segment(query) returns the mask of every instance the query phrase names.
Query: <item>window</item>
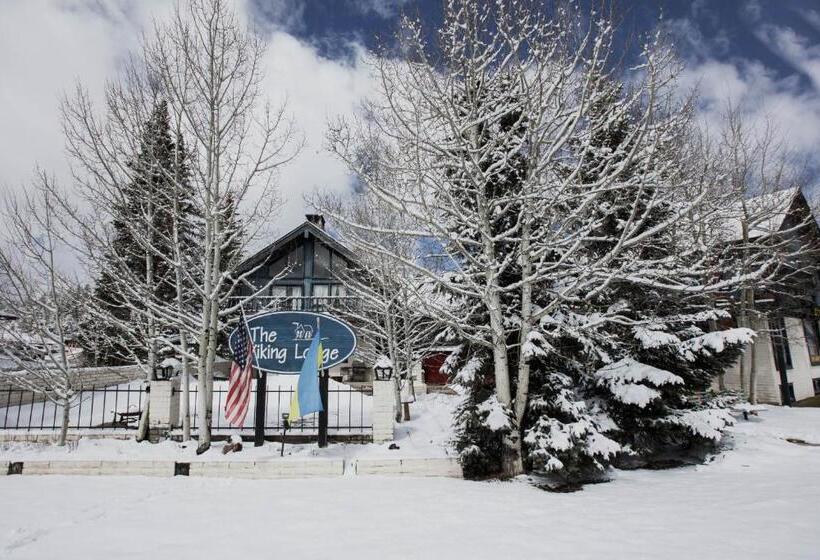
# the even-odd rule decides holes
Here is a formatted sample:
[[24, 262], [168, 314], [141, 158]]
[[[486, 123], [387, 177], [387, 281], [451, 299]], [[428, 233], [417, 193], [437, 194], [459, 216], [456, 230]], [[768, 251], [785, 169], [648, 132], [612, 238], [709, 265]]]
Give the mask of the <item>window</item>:
[[276, 303], [275, 308], [278, 309], [291, 309], [296, 310], [301, 309], [302, 300], [300, 299], [303, 294], [303, 289], [301, 285], [284, 286], [282, 285], [275, 285], [271, 287], [271, 296], [274, 298], [281, 298], [281, 300]]
[[787, 369], [792, 369], [793, 367], [792, 357], [789, 344], [788, 334], [785, 325], [785, 320], [781, 317], [776, 320], [770, 320], [769, 325], [772, 332], [771, 340], [772, 342], [772, 350], [775, 355], [775, 357], [778, 350], [777, 345], [778, 342], [782, 342], [785, 364]]
[[806, 343], [807, 350], [809, 354], [810, 361], [812, 365], [820, 365], [820, 333], [818, 333], [818, 327], [817, 320], [813, 318], [803, 318], [803, 327]]
[[345, 286], [341, 284], [313, 284], [313, 297], [335, 297], [344, 296], [346, 293]]
[[291, 286], [275, 285], [271, 287], [271, 296], [281, 298], [292, 297], [296, 297], [301, 296], [302, 286]]
[[328, 278], [332, 277], [331, 268], [331, 253], [328, 247], [317, 241], [314, 246], [315, 248], [314, 273], [314, 277]]
[[285, 278], [302, 278], [304, 273], [303, 256], [303, 251], [302, 246], [297, 245], [289, 251], [287, 255], [279, 258], [271, 265], [269, 270], [270, 278], [276, 278], [288, 269]]
[[816, 395], [820, 394], [820, 378], [815, 378], [811, 381], [813, 381], [814, 394]]

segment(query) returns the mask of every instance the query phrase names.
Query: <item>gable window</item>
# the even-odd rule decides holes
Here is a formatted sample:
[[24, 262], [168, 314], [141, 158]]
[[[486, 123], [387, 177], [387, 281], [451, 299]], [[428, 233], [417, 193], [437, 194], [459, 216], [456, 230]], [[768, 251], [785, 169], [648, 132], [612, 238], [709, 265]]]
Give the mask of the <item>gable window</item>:
[[804, 318], [802, 321], [806, 343], [806, 347], [809, 355], [811, 365], [820, 365], [820, 332], [818, 332], [818, 324], [816, 319], [812, 318]]
[[315, 246], [314, 277], [328, 278], [332, 278], [331, 265], [331, 252], [328, 247], [321, 243], [317, 242]]
[[297, 245], [289, 250], [288, 254], [281, 257], [274, 262], [269, 269], [270, 278], [276, 278], [286, 272], [284, 278], [302, 278], [304, 273], [303, 250], [301, 246]]

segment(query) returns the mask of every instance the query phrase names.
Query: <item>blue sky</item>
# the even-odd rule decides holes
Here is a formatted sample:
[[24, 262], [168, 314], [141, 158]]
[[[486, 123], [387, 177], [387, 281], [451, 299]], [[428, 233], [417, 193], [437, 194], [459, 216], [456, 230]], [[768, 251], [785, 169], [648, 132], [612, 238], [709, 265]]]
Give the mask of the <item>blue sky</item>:
[[[699, 119], [713, 127], [719, 122], [719, 113], [729, 98], [747, 114], [751, 123], [773, 119], [794, 147], [816, 170], [820, 143], [820, 0], [615, 0], [624, 36], [637, 37], [653, 28], [661, 16], [687, 66], [679, 84], [683, 91], [700, 88]], [[172, 3], [166, 0], [0, 0], [0, 181], [0, 189], [18, 190], [30, 179], [35, 165], [41, 165], [70, 187], [70, 174], [64, 154], [57, 107], [60, 97], [80, 80], [100, 103], [105, 80], [116, 76], [121, 61], [139, 45], [140, 34], [156, 19], [167, 18]], [[325, 151], [323, 143], [328, 118], [354, 113], [361, 102], [374, 88], [362, 55], [382, 41], [390, 41], [401, 13], [417, 14], [433, 26], [441, 17], [441, 3], [436, 0], [234, 0], [237, 11], [270, 39], [264, 62], [266, 74], [265, 91], [272, 101], [288, 98], [290, 111], [306, 141], [300, 158], [280, 174], [281, 191], [287, 202], [275, 228], [285, 231], [301, 220], [305, 210], [303, 195], [317, 188], [348, 190], [352, 181], [343, 166]]]
[[[663, 19], [677, 41], [683, 57], [694, 62], [709, 58], [727, 60], [742, 58], [760, 61], [784, 79], [793, 74], [799, 77], [805, 86], [811, 85], [808, 77], [784, 57], [765, 31], [773, 27], [787, 29], [820, 49], [820, 2], [812, 0], [619, 0], [614, 5], [615, 12], [623, 21], [623, 30], [631, 34], [645, 33]], [[262, 24], [283, 27], [293, 35], [317, 45], [324, 56], [344, 56], [345, 46], [353, 42], [362, 43], [369, 48], [376, 48], [380, 39], [389, 41], [401, 15], [419, 16], [433, 26], [441, 19], [441, 1], [434, 0], [251, 0], [250, 5], [253, 18]]]

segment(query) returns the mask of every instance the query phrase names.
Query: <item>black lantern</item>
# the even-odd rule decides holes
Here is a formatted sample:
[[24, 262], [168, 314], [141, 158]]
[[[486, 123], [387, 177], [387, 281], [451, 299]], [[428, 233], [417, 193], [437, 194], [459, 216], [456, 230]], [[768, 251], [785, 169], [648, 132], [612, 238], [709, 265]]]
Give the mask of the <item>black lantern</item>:
[[165, 359], [155, 367], [154, 371], [155, 379], [162, 380], [169, 380], [176, 374], [180, 367], [179, 361], [170, 357]]
[[386, 381], [391, 379], [393, 374], [393, 366], [374, 366], [374, 372], [376, 380], [382, 381]]

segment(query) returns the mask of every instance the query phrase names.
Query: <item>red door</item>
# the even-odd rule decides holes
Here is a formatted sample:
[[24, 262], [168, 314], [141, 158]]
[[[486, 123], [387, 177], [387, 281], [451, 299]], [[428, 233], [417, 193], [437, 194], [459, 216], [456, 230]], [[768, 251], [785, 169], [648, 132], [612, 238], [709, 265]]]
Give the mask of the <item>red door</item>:
[[426, 355], [422, 361], [422, 366], [424, 374], [424, 382], [431, 385], [444, 385], [448, 383], [448, 377], [440, 371], [440, 369], [448, 355], [448, 353], [442, 352]]

